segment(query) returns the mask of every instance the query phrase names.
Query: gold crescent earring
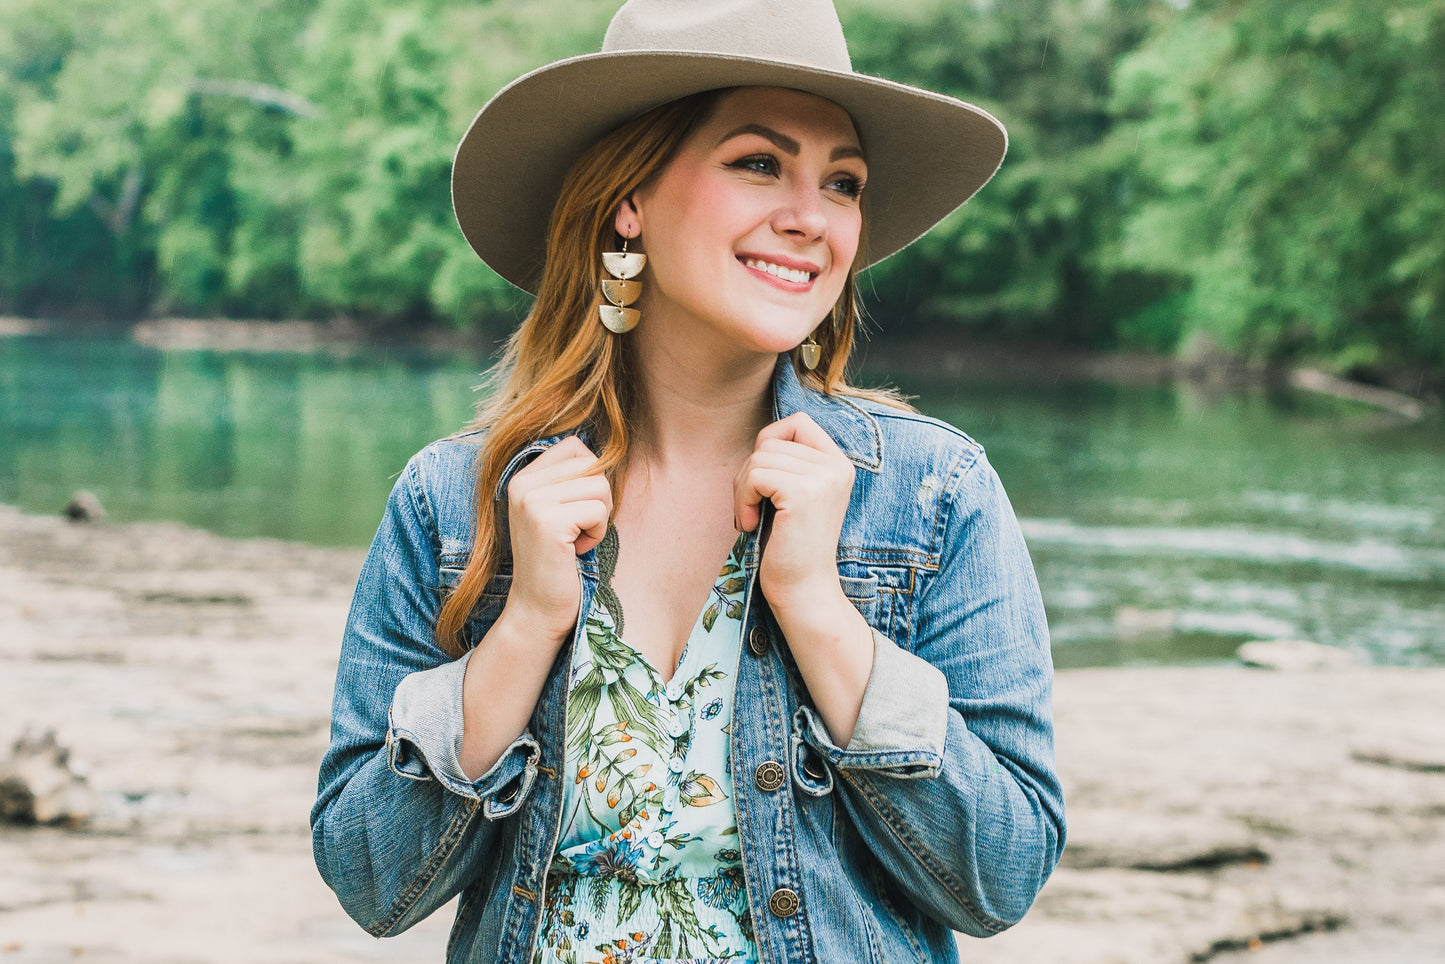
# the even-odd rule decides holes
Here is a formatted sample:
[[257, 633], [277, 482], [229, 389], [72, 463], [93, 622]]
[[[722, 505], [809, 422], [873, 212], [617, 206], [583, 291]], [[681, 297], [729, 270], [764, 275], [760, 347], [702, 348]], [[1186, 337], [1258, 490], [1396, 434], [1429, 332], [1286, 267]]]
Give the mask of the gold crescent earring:
[[821, 358], [821, 346], [816, 342], [812, 332], [800, 347], [800, 358], [805, 368], [810, 371], [816, 370]]
[[602, 292], [610, 304], [600, 305], [599, 310], [601, 323], [610, 331], [621, 334], [631, 331], [640, 322], [640, 311], [626, 306], [634, 303], [641, 294], [642, 286], [640, 282], [631, 280], [642, 270], [646, 262], [646, 255], [642, 253], [628, 253], [627, 248], [628, 239], [624, 237], [621, 252], [603, 252], [601, 257], [605, 268], [613, 277], [601, 279]]

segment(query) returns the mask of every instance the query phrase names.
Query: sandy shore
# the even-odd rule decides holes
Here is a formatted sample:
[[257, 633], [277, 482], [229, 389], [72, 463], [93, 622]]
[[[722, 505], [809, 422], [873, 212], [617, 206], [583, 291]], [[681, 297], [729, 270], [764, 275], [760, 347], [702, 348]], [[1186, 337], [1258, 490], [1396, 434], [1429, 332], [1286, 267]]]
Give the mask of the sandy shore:
[[[231, 541], [173, 525], [76, 525], [0, 507], [0, 752], [28, 726], [52, 728], [83, 764], [100, 805], [87, 829], [0, 827], [0, 963], [66, 961], [320, 964], [441, 961], [450, 914], [440, 914], [401, 938], [374, 942], [344, 916], [312, 867], [306, 818], [322, 753], [337, 640], [361, 554], [264, 541]], [[1214, 667], [1072, 671], [1056, 685], [1060, 767], [1069, 793], [1071, 840], [1064, 862], [1026, 922], [995, 940], [963, 942], [964, 961], [1145, 964], [1244, 959], [1262, 962], [1440, 962], [1445, 949], [1445, 670], [1351, 669], [1298, 673]]]

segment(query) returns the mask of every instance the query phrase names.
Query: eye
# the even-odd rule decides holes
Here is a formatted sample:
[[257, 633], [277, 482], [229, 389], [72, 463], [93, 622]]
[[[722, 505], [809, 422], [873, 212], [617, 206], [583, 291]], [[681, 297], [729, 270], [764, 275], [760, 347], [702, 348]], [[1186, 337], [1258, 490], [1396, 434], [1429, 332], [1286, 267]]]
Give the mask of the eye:
[[746, 171], [772, 177], [779, 176], [779, 166], [777, 160], [769, 154], [758, 154], [748, 156], [732, 162], [727, 165], [729, 168]]
[[827, 184], [827, 188], [847, 198], [856, 199], [860, 197], [864, 188], [864, 181], [852, 175], [838, 175]]

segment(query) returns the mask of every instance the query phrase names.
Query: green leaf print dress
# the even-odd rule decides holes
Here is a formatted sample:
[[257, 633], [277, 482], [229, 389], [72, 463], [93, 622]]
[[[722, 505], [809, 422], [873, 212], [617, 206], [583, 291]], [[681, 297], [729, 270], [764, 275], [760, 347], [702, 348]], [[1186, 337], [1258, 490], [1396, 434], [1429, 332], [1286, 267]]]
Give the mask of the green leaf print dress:
[[750, 536], [740, 534], [693, 628], [671, 681], [623, 640], [623, 614], [609, 583], [617, 552], [616, 532], [610, 528], [598, 552], [602, 578], [584, 627], [585, 644], [574, 648], [567, 712], [566, 795], [557, 853], [547, 878], [543, 918], [533, 964], [639, 964], [757, 960], [745, 893], [728, 762], [736, 669], [740, 652], [745, 578], [742, 562]]

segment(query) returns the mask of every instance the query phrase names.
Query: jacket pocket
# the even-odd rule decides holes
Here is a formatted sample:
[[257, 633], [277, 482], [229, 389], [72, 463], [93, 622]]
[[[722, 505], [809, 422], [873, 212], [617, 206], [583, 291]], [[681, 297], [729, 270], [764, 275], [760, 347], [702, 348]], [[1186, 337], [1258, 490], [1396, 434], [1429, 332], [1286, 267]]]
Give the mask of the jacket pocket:
[[[474, 605], [463, 633], [464, 641], [468, 648], [476, 645], [499, 616], [506, 602], [512, 577], [508, 572], [494, 575]], [[466, 560], [462, 559], [459, 564], [444, 564], [439, 567], [439, 589], [443, 599], [450, 595], [459, 583], [465, 570]]]
[[871, 625], [875, 624], [879, 608], [878, 581], [876, 577], [870, 574], [854, 575], [846, 575], [840, 569], [840, 581], [845, 595]]
[[911, 569], [895, 566], [877, 566], [853, 560], [839, 562], [840, 581], [846, 597], [858, 610], [870, 626], [889, 638], [897, 641], [906, 637], [908, 604], [913, 581]]

